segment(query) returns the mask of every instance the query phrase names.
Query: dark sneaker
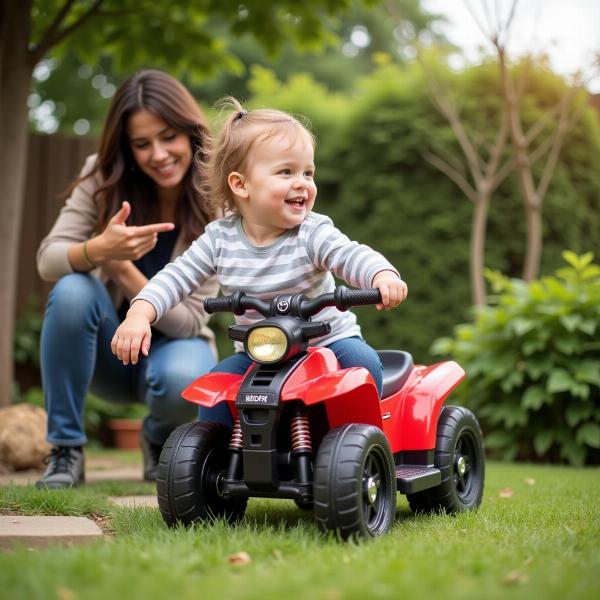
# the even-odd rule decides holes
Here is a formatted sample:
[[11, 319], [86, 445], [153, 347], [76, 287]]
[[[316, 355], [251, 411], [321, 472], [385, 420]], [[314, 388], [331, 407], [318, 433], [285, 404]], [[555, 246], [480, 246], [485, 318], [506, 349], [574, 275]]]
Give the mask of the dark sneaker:
[[85, 463], [82, 448], [62, 447], [58, 446], [53, 448], [47, 459], [48, 466], [45, 473], [36, 483], [36, 488], [40, 489], [44, 488], [57, 489], [76, 487], [85, 482]]
[[142, 432], [140, 435], [140, 446], [142, 450], [143, 460], [143, 479], [146, 481], [156, 481], [159, 458], [162, 450], [162, 445], [156, 445], [149, 441]]

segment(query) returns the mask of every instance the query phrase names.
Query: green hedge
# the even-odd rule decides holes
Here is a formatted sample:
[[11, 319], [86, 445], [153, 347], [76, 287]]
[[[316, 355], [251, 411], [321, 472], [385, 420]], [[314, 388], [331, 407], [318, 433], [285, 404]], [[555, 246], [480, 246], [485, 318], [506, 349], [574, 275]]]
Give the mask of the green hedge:
[[499, 453], [503, 458], [536, 459], [567, 462], [577, 465], [600, 462], [600, 346], [598, 339], [600, 328], [600, 267], [592, 263], [592, 253], [581, 256], [566, 251], [563, 255], [569, 266], [558, 270], [554, 275], [527, 284], [520, 280], [511, 280], [497, 273], [488, 273], [497, 295], [492, 297], [490, 306], [480, 310], [473, 323], [457, 326], [453, 338], [439, 339], [434, 346], [435, 353], [449, 354], [464, 366], [467, 372], [467, 382], [461, 386], [463, 403], [474, 409], [483, 422], [487, 447]]

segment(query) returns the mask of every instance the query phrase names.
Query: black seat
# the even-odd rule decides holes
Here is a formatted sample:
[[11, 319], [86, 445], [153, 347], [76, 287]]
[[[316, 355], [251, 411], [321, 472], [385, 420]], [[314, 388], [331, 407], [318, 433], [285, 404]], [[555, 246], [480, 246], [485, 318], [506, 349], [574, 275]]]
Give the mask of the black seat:
[[400, 390], [406, 382], [412, 371], [414, 364], [412, 356], [408, 352], [391, 350], [386, 350], [382, 351], [377, 351], [383, 366], [383, 387], [382, 398], [385, 398]]

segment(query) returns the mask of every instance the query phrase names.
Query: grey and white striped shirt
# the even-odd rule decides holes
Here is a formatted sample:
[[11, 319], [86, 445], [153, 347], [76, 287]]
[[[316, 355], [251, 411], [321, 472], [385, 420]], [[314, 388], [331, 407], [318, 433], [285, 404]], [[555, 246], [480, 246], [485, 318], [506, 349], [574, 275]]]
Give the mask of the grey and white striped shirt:
[[[287, 231], [271, 245], [258, 247], [250, 242], [244, 232], [240, 216], [233, 215], [214, 221], [207, 226], [204, 233], [194, 241], [188, 250], [153, 277], [133, 301], [143, 298], [156, 308], [157, 320], [211, 276], [216, 275], [223, 294], [228, 295], [238, 289], [263, 299], [270, 299], [276, 295], [300, 293], [310, 297], [333, 291], [335, 284], [332, 273], [356, 288], [370, 288], [375, 275], [382, 270], [397, 271], [382, 255], [365, 245], [352, 241], [335, 227], [329, 217], [310, 212], [303, 223]], [[360, 335], [360, 328], [356, 321], [356, 316], [349, 311], [341, 312], [332, 307], [320, 311], [316, 319], [329, 322], [331, 326], [330, 334], [312, 341], [312, 345], [326, 346], [340, 339]], [[235, 317], [237, 324], [251, 324], [263, 318], [255, 311], [249, 311], [244, 315]], [[243, 350], [242, 343], [236, 342], [236, 350]]]

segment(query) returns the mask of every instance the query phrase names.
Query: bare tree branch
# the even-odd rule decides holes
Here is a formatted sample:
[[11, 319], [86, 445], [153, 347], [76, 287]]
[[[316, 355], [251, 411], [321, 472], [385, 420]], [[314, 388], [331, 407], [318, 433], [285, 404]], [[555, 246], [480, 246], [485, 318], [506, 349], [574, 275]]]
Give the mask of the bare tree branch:
[[514, 0], [512, 5], [510, 11], [509, 15], [503, 27], [503, 31], [505, 32], [505, 39], [503, 40], [503, 44], [506, 45], [510, 34], [512, 23], [515, 16], [517, 7], [519, 0]]
[[[508, 122], [505, 114], [503, 113], [500, 126], [496, 134], [496, 137], [494, 145], [490, 154], [490, 159], [486, 165], [485, 174], [485, 180], [493, 182], [494, 180], [494, 176], [497, 172], [502, 156], [503, 151], [506, 144], [508, 133]], [[498, 186], [494, 186], [493, 189]]]
[[466, 159], [472, 177], [477, 185], [481, 177], [481, 160], [469, 136], [463, 126], [456, 109], [449, 97], [441, 91], [441, 86], [425, 68], [428, 87], [436, 106], [448, 122], [454, 133]]
[[537, 121], [530, 128], [526, 133], [525, 136], [527, 144], [530, 145], [543, 130], [548, 123], [553, 120], [555, 116], [563, 111], [565, 105], [569, 102], [573, 94], [569, 94], [561, 99], [554, 107], [548, 111]]
[[489, 30], [491, 31], [487, 31], [485, 27], [472, 7], [469, 2], [469, 0], [463, 0], [464, 5], [471, 15], [478, 28], [479, 28], [483, 35], [486, 39], [490, 39], [490, 37], [494, 37], [498, 33], [493, 31], [493, 27]]
[[477, 196], [474, 189], [462, 174], [451, 166], [447, 161], [436, 155], [426, 150], [422, 155], [424, 159], [443, 173], [450, 179], [460, 188], [470, 201], [475, 203], [477, 200]]
[[488, 31], [493, 31], [494, 27], [494, 21], [491, 14], [488, 4], [487, 0], [482, 0], [483, 9], [485, 18], [486, 18], [488, 29]]
[[576, 122], [582, 114], [584, 106], [580, 105], [569, 118], [568, 111], [564, 111], [561, 115], [553, 139], [553, 144], [536, 191], [539, 198], [543, 199], [545, 196], [554, 172], [566, 133]]
[[528, 84], [531, 66], [531, 61], [529, 56], [521, 70], [516, 83], [516, 95], [517, 101], [519, 104], [524, 94]]

